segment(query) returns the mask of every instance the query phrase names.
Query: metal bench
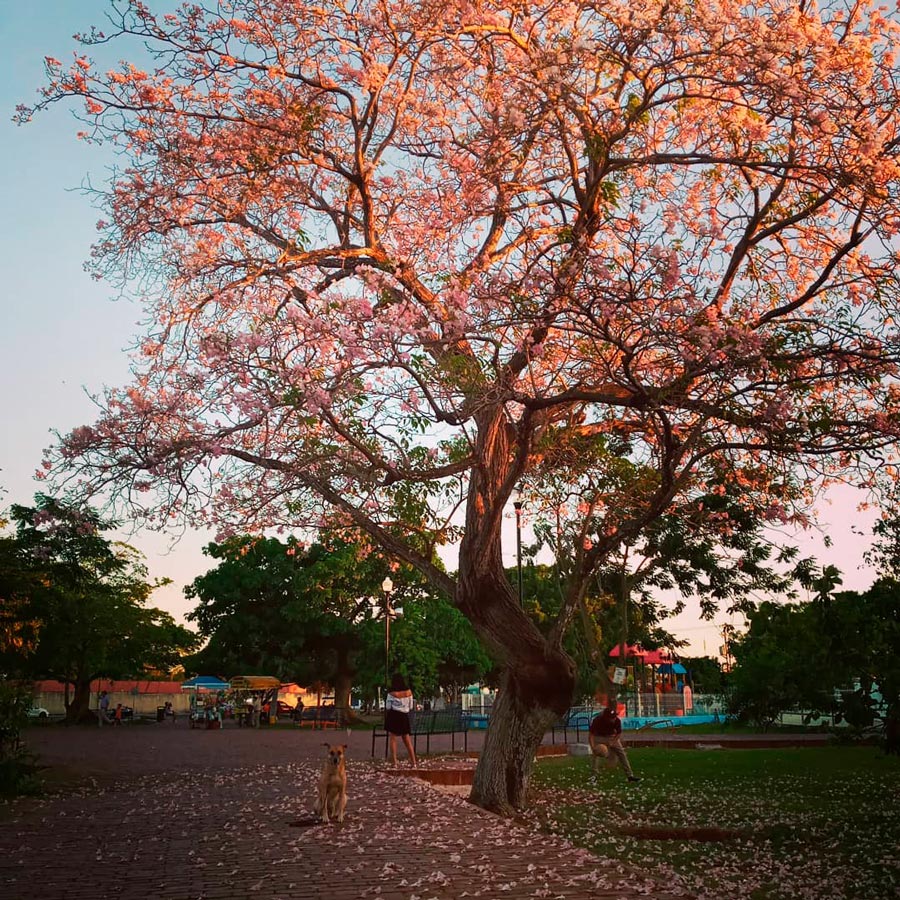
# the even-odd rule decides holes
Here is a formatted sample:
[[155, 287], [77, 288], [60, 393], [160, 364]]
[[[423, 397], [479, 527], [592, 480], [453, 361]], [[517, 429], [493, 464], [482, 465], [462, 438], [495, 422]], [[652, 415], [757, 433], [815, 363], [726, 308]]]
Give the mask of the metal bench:
[[[432, 735], [443, 734], [451, 734], [451, 747], [455, 752], [455, 735], [460, 732], [464, 738], [464, 750], [467, 750], [467, 735], [469, 728], [467, 719], [459, 709], [447, 709], [443, 710], [417, 711], [410, 714], [411, 737], [413, 741], [414, 750], [418, 753], [417, 742], [418, 737], [423, 736], [426, 740], [426, 753], [430, 753], [430, 739]], [[385, 741], [385, 758], [388, 753], [388, 735], [382, 723], [380, 727], [376, 725], [372, 732], [372, 749], [371, 754], [374, 758], [376, 740], [383, 737]]]
[[304, 707], [300, 718], [297, 724], [301, 726], [310, 726], [314, 729], [338, 728], [342, 723], [345, 711], [331, 705], [318, 707], [314, 706]]
[[588, 731], [591, 719], [591, 715], [586, 713], [578, 714], [574, 716], [567, 712], [567, 713], [551, 726], [551, 741], [555, 745], [557, 732], [561, 731], [563, 735], [563, 743], [568, 745], [568, 733], [574, 730], [576, 743], [579, 739], [581, 730]]

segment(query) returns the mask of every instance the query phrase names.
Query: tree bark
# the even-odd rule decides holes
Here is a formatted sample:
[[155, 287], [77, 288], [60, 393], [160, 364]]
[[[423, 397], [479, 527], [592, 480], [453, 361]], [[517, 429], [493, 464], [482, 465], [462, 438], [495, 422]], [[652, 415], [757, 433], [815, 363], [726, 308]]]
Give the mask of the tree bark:
[[352, 687], [355, 671], [350, 662], [350, 653], [348, 648], [340, 646], [336, 650], [336, 664], [334, 678], [335, 706], [336, 710], [341, 710], [348, 722], [355, 718], [352, 712], [350, 704]]
[[[483, 750], [475, 773], [470, 801], [481, 807], [508, 816], [526, 807], [529, 783], [536, 752], [548, 728], [568, 710], [575, 682], [573, 662], [565, 653], [548, 654], [543, 660], [511, 661], [503, 676], [500, 689], [492, 710]], [[520, 676], [525, 672], [529, 673], [527, 679]]]
[[73, 682], [74, 686], [74, 691], [71, 702], [67, 709], [66, 720], [67, 724], [76, 724], [86, 719], [90, 716], [90, 711], [89, 706], [90, 700], [91, 680], [77, 680]]
[[523, 461], [523, 448], [510, 446], [516, 434], [507, 421], [502, 406], [485, 408], [477, 417], [478, 431], [476, 454], [482, 463], [472, 469], [467, 501], [465, 529], [461, 545], [455, 602], [503, 667], [500, 691], [491, 715], [483, 750], [475, 774], [470, 801], [484, 808], [507, 816], [524, 807], [535, 753], [547, 728], [568, 710], [575, 687], [576, 674], [573, 660], [561, 649], [561, 642], [552, 642], [543, 636], [521, 607], [504, 571], [501, 538], [502, 515], [515, 475], [514, 460]]
[[483, 749], [475, 774], [470, 800], [477, 805], [508, 817], [525, 806], [535, 753], [547, 729], [568, 710], [575, 687], [576, 669], [574, 662], [564, 651], [547, 640], [521, 608], [500, 564], [490, 573], [472, 571], [461, 555], [458, 603], [481, 637], [489, 643], [504, 666], [498, 697], [493, 706]]

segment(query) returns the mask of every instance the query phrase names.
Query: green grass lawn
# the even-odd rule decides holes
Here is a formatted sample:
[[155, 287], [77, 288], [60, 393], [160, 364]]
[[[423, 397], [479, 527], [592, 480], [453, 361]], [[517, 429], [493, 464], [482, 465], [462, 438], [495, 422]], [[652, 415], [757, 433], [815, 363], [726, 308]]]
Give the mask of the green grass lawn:
[[[871, 747], [832, 747], [795, 749], [702, 751], [637, 748], [628, 753], [641, 784], [628, 784], [618, 768], [604, 768], [594, 779], [588, 758], [548, 759], [535, 767], [533, 814], [544, 828], [608, 858], [614, 858], [690, 893], [709, 898], [797, 898], [871, 900], [900, 897], [900, 760]], [[717, 828], [738, 833], [730, 840], [645, 839], [622, 834], [623, 827]]]

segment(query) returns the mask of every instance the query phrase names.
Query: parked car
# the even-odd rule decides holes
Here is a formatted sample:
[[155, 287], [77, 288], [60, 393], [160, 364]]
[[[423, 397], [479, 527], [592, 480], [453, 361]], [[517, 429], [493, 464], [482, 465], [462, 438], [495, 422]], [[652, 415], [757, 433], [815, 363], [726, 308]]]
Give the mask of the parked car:
[[290, 717], [294, 711], [294, 707], [292, 707], [284, 701], [279, 699], [277, 702], [277, 715], [280, 717]]
[[49, 718], [49, 714], [48, 710], [42, 707], [32, 707], [27, 710], [27, 718], [35, 718], [41, 720], [45, 720]]

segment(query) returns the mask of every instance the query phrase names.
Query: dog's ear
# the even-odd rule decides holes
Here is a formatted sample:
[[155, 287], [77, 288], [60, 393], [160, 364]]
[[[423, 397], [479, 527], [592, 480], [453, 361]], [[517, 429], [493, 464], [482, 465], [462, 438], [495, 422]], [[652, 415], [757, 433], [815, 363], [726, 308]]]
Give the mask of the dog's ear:
[[347, 744], [342, 744], [344, 745], [340, 745], [342, 750], [345, 751], [347, 750], [348, 746]]
[[331, 745], [329, 743], [325, 742], [323, 742], [323, 746], [324, 746], [330, 750], [331, 749]]

